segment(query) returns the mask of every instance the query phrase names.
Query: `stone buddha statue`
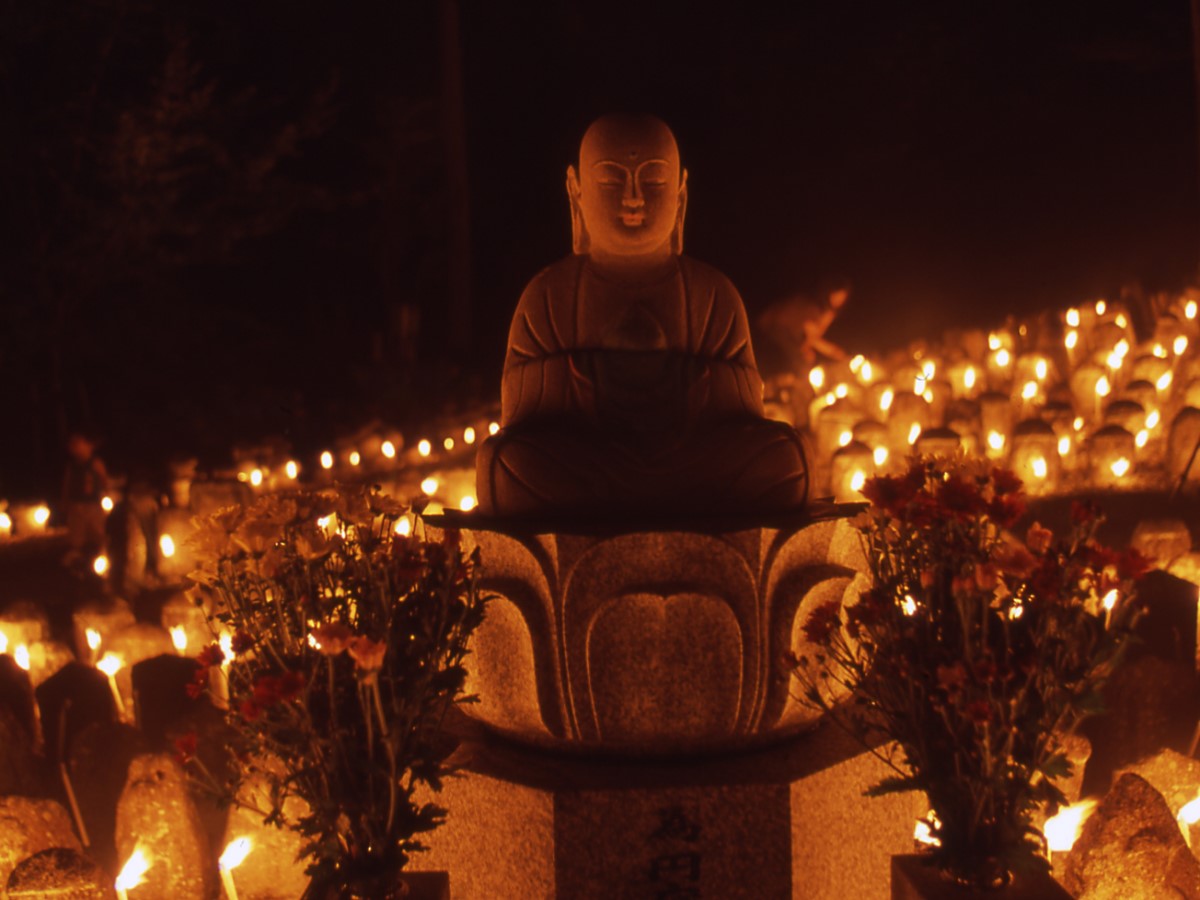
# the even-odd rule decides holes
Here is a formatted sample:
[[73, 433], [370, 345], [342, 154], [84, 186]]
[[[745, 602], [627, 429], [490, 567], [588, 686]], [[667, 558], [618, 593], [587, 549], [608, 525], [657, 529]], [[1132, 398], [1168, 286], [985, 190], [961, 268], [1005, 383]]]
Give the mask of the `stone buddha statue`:
[[673, 134], [663, 122], [651, 116], [610, 115], [593, 122], [582, 140], [578, 169], [567, 167], [567, 188], [573, 224], [573, 254], [541, 271], [525, 288], [512, 321], [502, 379], [501, 429], [481, 446], [477, 460], [477, 491], [482, 514], [516, 516], [776, 512], [803, 507], [808, 492], [807, 468], [801, 442], [792, 427], [763, 417], [762, 392], [743, 303], [734, 285], [716, 269], [682, 255], [687, 179]]

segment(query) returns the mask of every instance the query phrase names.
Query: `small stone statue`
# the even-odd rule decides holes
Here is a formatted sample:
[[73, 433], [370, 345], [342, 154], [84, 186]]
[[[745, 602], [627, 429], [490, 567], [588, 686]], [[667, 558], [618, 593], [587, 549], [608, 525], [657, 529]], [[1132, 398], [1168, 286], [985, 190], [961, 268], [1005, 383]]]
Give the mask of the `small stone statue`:
[[481, 513], [503, 516], [775, 512], [799, 508], [806, 502], [808, 479], [802, 444], [792, 427], [763, 417], [762, 384], [754, 358], [745, 310], [736, 288], [718, 270], [681, 255], [688, 183], [672, 132], [652, 116], [610, 115], [593, 122], [582, 140], [578, 170], [567, 167], [567, 190], [572, 214], [574, 254], [542, 270], [526, 287], [513, 318], [503, 374], [501, 430], [482, 445], [477, 460], [477, 489]]

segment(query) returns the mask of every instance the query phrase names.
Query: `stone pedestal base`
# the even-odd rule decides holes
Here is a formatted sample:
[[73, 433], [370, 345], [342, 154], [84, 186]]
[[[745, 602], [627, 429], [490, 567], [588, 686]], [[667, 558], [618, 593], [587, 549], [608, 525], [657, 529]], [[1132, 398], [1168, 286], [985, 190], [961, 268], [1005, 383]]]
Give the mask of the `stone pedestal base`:
[[912, 850], [914, 820], [927, 811], [923, 797], [913, 794], [867, 799], [862, 791], [887, 773], [884, 766], [829, 726], [824, 727], [768, 750], [690, 761], [624, 761], [548, 755], [479, 734], [462, 745], [467, 771], [448, 782], [436, 801], [449, 808], [448, 823], [427, 838], [431, 850], [412, 859], [413, 869], [449, 869], [455, 900], [530, 900], [555, 897], [582, 900], [681, 900], [685, 898], [845, 900], [886, 900], [891, 856]]

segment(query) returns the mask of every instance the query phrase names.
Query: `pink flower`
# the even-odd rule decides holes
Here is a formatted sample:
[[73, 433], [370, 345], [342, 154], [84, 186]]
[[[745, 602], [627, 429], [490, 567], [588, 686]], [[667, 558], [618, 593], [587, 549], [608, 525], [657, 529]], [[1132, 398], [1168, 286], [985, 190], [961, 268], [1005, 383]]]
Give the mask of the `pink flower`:
[[347, 648], [357, 667], [365, 673], [375, 672], [381, 669], [387, 646], [383, 641], [375, 641], [363, 635], [352, 639], [349, 643]]

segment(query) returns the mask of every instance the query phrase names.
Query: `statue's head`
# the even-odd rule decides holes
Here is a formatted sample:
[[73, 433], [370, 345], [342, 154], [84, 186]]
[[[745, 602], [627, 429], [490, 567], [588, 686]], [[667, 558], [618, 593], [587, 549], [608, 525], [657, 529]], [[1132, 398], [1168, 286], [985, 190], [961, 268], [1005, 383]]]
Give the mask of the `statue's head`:
[[578, 169], [568, 166], [567, 189], [571, 204], [574, 252], [578, 254], [600, 251], [610, 255], [642, 256], [664, 250], [677, 254], [682, 252], [683, 225], [686, 208], [686, 170], [681, 168], [677, 143], [666, 123], [651, 115], [607, 115], [593, 122], [582, 139]]

